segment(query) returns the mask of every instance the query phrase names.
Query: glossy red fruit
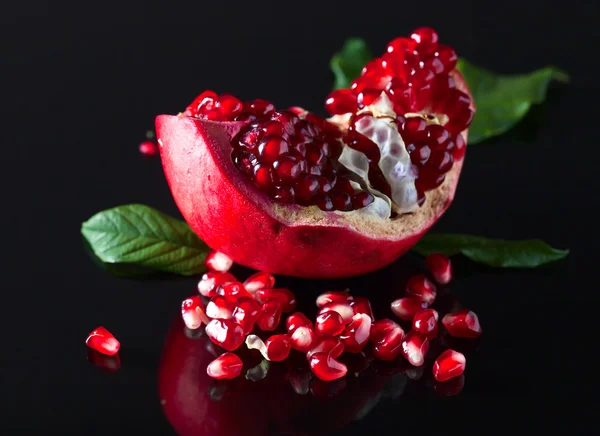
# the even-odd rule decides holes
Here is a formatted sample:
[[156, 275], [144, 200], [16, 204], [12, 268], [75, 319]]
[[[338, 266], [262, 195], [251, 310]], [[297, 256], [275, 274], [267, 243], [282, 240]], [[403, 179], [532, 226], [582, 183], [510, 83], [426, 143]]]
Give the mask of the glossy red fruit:
[[259, 290], [266, 289], [272, 289], [275, 284], [275, 277], [271, 274], [267, 272], [257, 272], [244, 281], [244, 286], [249, 293], [254, 294]]
[[331, 302], [322, 307], [319, 311], [318, 315], [325, 313], [329, 311], [334, 311], [341, 315], [342, 319], [345, 324], [351, 323], [354, 315], [354, 311], [352, 307], [349, 303], [345, 302]]
[[233, 263], [232, 259], [223, 253], [216, 251], [211, 251], [207, 256], [205, 262], [207, 268], [213, 271], [226, 272], [232, 267]]
[[345, 328], [345, 324], [341, 315], [334, 311], [330, 311], [319, 314], [317, 317], [315, 324], [315, 333], [320, 336], [338, 336]]
[[268, 301], [261, 306], [261, 313], [256, 323], [259, 328], [264, 331], [272, 331], [276, 329], [279, 324], [281, 317], [282, 313], [279, 301]]
[[282, 313], [287, 313], [291, 312], [295, 309], [296, 305], [296, 298], [294, 294], [288, 289], [284, 288], [277, 288], [275, 289], [261, 289], [255, 292], [255, 297], [260, 304], [264, 303], [270, 300], [277, 301], [280, 305]]
[[235, 282], [229, 282], [221, 285], [216, 289], [216, 294], [223, 297], [229, 301], [235, 304], [239, 299], [243, 297], [252, 298], [252, 294], [248, 293], [244, 286], [241, 282], [233, 281]]
[[353, 298], [348, 291], [328, 291], [318, 296], [316, 300], [316, 304], [319, 309], [330, 303], [335, 302], [352, 302]]
[[325, 108], [328, 113], [332, 115], [338, 114], [342, 114], [356, 111], [356, 97], [350, 90], [344, 89], [335, 90], [329, 94], [325, 102]]
[[292, 348], [301, 352], [306, 353], [311, 350], [316, 339], [316, 335], [312, 328], [307, 325], [297, 327], [290, 335], [291, 343]]
[[452, 277], [452, 271], [451, 262], [449, 258], [445, 255], [438, 253], [434, 253], [426, 257], [425, 261], [427, 268], [434, 279], [437, 283], [441, 284], [445, 284], [449, 283]]
[[406, 288], [406, 296], [409, 297], [415, 298], [429, 305], [433, 304], [437, 295], [437, 290], [435, 284], [424, 275], [417, 275], [410, 278], [407, 283]]
[[292, 335], [295, 330], [299, 327], [304, 326], [308, 326], [312, 331], [313, 325], [312, 321], [301, 312], [297, 312], [288, 316], [286, 320], [286, 327], [288, 334]]
[[188, 328], [193, 330], [199, 328], [203, 322], [206, 326], [210, 321], [209, 317], [206, 314], [204, 304], [202, 300], [199, 296], [193, 296], [183, 301], [181, 309], [183, 321]]
[[232, 379], [237, 377], [240, 375], [243, 365], [241, 359], [234, 353], [226, 352], [211, 362], [207, 367], [207, 374], [214, 379]]
[[229, 319], [232, 317], [233, 311], [235, 308], [235, 304], [222, 296], [215, 296], [207, 304], [205, 312], [208, 317], [214, 319]]
[[313, 373], [321, 380], [326, 381], [330, 381], [338, 379], [345, 376], [347, 372], [347, 366], [336, 360], [330, 354], [323, 352], [318, 352], [311, 355], [309, 359], [309, 364]]
[[236, 278], [232, 274], [227, 272], [209, 271], [203, 275], [201, 279], [198, 284], [198, 289], [201, 295], [206, 297], [211, 298], [215, 296], [217, 287], [225, 283], [230, 282], [235, 282]]
[[414, 366], [419, 366], [423, 365], [425, 357], [429, 349], [429, 342], [427, 338], [419, 332], [411, 331], [406, 336], [401, 345], [402, 349], [402, 354], [409, 363]]
[[422, 334], [430, 340], [437, 336], [438, 330], [438, 312], [432, 309], [427, 309], [419, 312], [414, 316], [413, 321], [413, 330]]
[[233, 320], [225, 319], [214, 319], [206, 326], [205, 331], [207, 335], [213, 343], [229, 351], [233, 351], [239, 347], [243, 343], [245, 336], [243, 328]]
[[99, 326], [89, 334], [86, 340], [86, 345], [90, 348], [108, 356], [113, 356], [118, 353], [120, 347], [120, 343], [105, 327]]
[[288, 357], [291, 349], [291, 338], [286, 334], [282, 334], [278, 335], [274, 335], [270, 337], [264, 342], [257, 335], [249, 335], [246, 339], [246, 346], [250, 349], [255, 349], [260, 351], [264, 358], [270, 361], [283, 361]]
[[461, 353], [450, 349], [443, 352], [435, 361], [433, 367], [433, 373], [434, 377], [437, 381], [442, 382], [462, 375], [466, 366], [466, 357]]
[[340, 338], [328, 337], [321, 337], [316, 340], [311, 349], [307, 354], [307, 359], [311, 358], [313, 354], [318, 353], [323, 353], [329, 355], [334, 358], [338, 357], [343, 353], [344, 349], [344, 345]]
[[373, 344], [373, 354], [378, 359], [387, 361], [394, 360], [401, 350], [403, 341], [405, 337], [404, 330], [397, 324], [393, 320], [385, 319], [374, 323], [371, 328], [371, 336], [370, 340]]
[[452, 336], [462, 338], [477, 338], [482, 335], [482, 330], [477, 315], [473, 312], [469, 310], [463, 310], [445, 315], [442, 320], [442, 323], [450, 334]]
[[233, 311], [232, 317], [234, 321], [241, 325], [246, 335], [252, 331], [255, 324], [261, 314], [261, 308], [253, 298], [243, 297], [238, 300], [235, 308]]
[[415, 298], [406, 297], [395, 300], [391, 304], [391, 308], [393, 313], [401, 319], [405, 321], [412, 321], [415, 315], [422, 310], [428, 307], [427, 303], [424, 302], [419, 299]]
[[373, 322], [375, 320], [371, 304], [367, 298], [363, 297], [358, 297], [349, 303], [353, 309], [355, 315], [360, 313], [368, 315]]
[[139, 148], [140, 153], [146, 156], [154, 156], [158, 154], [159, 152], [157, 144], [153, 141], [151, 140], [147, 140], [140, 143]]
[[353, 353], [360, 353], [369, 340], [371, 327], [371, 319], [368, 315], [359, 313], [359, 314], [353, 316], [353, 320], [345, 329], [341, 334], [340, 337], [344, 345], [344, 350]]

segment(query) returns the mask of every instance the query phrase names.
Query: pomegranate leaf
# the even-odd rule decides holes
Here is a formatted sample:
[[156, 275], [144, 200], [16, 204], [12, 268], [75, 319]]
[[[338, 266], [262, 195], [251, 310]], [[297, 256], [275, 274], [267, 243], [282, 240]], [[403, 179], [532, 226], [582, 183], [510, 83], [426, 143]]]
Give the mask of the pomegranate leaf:
[[469, 87], [477, 108], [473, 121], [469, 129], [469, 144], [477, 143], [510, 130], [525, 116], [533, 104], [538, 104], [544, 101], [549, 84], [554, 80], [565, 83], [570, 79], [565, 72], [553, 67], [546, 67], [526, 74], [512, 75], [499, 75], [476, 66], [463, 59], [459, 59], [457, 67], [464, 77]]
[[147, 206], [136, 204], [129, 204], [109, 209], [98, 213], [82, 224], [81, 231], [94, 254], [101, 262], [108, 264], [129, 264], [165, 272], [187, 275], [199, 274], [205, 271], [204, 259], [210, 250], [189, 227], [185, 222], [171, 217]]
[[330, 61], [330, 67], [334, 75], [334, 89], [349, 88], [353, 80], [360, 76], [362, 69], [373, 57], [364, 40], [357, 38], [351, 38], [346, 40], [340, 52], [336, 53]]
[[558, 260], [567, 256], [570, 251], [555, 249], [543, 241], [537, 239], [516, 241], [510, 241], [460, 234], [426, 234], [414, 248], [416, 252], [422, 255], [428, 255], [434, 253], [442, 253], [450, 256], [461, 253], [472, 261], [494, 267], [519, 268], [534, 268], [550, 262]]

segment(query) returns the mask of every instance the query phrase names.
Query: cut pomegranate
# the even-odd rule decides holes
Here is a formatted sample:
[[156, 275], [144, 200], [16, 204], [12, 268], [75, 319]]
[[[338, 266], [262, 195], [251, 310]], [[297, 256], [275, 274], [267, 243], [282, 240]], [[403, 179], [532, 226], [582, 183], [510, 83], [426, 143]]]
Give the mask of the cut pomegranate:
[[230, 301], [222, 296], [214, 296], [208, 303], [206, 307], [206, 314], [209, 318], [216, 319], [229, 319], [232, 317], [233, 311], [235, 308], [235, 304]]
[[282, 313], [281, 308], [279, 302], [272, 300], [273, 301], [268, 301], [261, 306], [261, 312], [259, 317], [256, 323], [261, 330], [266, 331], [272, 331], [276, 329], [279, 324], [281, 317]]
[[437, 293], [435, 285], [428, 278], [423, 275], [417, 275], [410, 278], [407, 283], [406, 290], [406, 296], [409, 297], [416, 298], [430, 306], [435, 300]]
[[329, 311], [320, 314], [317, 316], [315, 324], [315, 331], [317, 335], [322, 336], [337, 336], [345, 330], [345, 324], [341, 315], [334, 311]]
[[243, 329], [246, 335], [250, 333], [261, 314], [261, 309], [260, 307], [253, 298], [243, 297], [238, 300], [232, 315], [234, 321], [238, 323]]
[[264, 358], [270, 361], [283, 361], [288, 357], [290, 352], [292, 343], [289, 336], [286, 334], [282, 334], [278, 335], [273, 335], [264, 342], [257, 335], [250, 335], [247, 337], [245, 342], [248, 349], [255, 349], [260, 351]]
[[209, 322], [205, 329], [206, 334], [212, 342], [228, 351], [233, 351], [239, 347], [243, 343], [245, 335], [242, 327], [233, 320], [225, 319], [214, 319]]
[[415, 315], [422, 310], [428, 308], [428, 304], [416, 298], [412, 298], [406, 297], [405, 298], [397, 299], [391, 303], [391, 308], [394, 314], [404, 321], [412, 321]]
[[280, 304], [282, 313], [287, 313], [291, 312], [295, 309], [296, 305], [296, 297], [289, 289], [281, 288], [275, 289], [260, 289], [255, 293], [255, 297], [259, 303], [263, 304], [271, 300], [277, 301]]
[[375, 322], [371, 329], [371, 337], [370, 339], [373, 344], [373, 354], [378, 359], [387, 361], [394, 360], [402, 349], [402, 343], [405, 338], [405, 332], [400, 326], [391, 320], [387, 319]]
[[309, 363], [312, 371], [320, 380], [327, 381], [335, 380], [345, 376], [347, 372], [347, 367], [333, 358], [330, 354], [323, 352], [318, 352], [311, 355], [309, 359]]
[[353, 320], [345, 329], [341, 334], [340, 337], [344, 345], [344, 350], [353, 353], [360, 353], [368, 341], [370, 336], [371, 324], [371, 319], [368, 315], [359, 313], [353, 316]]
[[150, 140], [147, 140], [140, 143], [139, 148], [140, 153], [146, 156], [154, 156], [158, 154], [159, 150], [157, 145], [154, 141]]
[[461, 353], [450, 349], [443, 352], [435, 361], [433, 367], [433, 373], [434, 377], [437, 381], [442, 382], [462, 375], [466, 366], [466, 357]]
[[89, 334], [86, 340], [86, 345], [90, 348], [108, 356], [113, 356], [118, 353], [120, 347], [120, 343], [105, 327], [99, 326]]
[[232, 379], [238, 377], [241, 373], [243, 364], [240, 358], [234, 353], [226, 352], [211, 362], [207, 367], [207, 374], [211, 377], [217, 379]]
[[308, 326], [312, 331], [313, 327], [313, 323], [301, 312], [297, 312], [287, 317], [286, 322], [286, 327], [288, 334], [292, 335], [293, 332], [299, 327], [304, 326]]
[[425, 262], [428, 269], [431, 274], [436, 282], [440, 284], [445, 284], [449, 283], [452, 277], [452, 272], [451, 261], [446, 255], [435, 253], [426, 257]]
[[297, 327], [291, 334], [291, 344], [292, 348], [301, 352], [306, 353], [311, 350], [316, 339], [315, 331], [309, 326], [306, 325]]
[[432, 309], [427, 309], [417, 313], [413, 319], [413, 330], [418, 332], [424, 335], [430, 340], [437, 336], [438, 330], [438, 312]]
[[429, 349], [429, 342], [426, 336], [418, 332], [410, 331], [406, 336], [401, 345], [402, 347], [402, 354], [409, 363], [414, 366], [419, 366], [423, 365], [425, 356]]
[[439, 44], [437, 34], [430, 28], [421, 28], [412, 33], [410, 38], [397, 38], [388, 45], [387, 52], [367, 64], [349, 89], [335, 90], [326, 100], [326, 109], [334, 116], [327, 120], [296, 107], [289, 110], [278, 109], [265, 99], [243, 102], [228, 94], [218, 95], [211, 91], [202, 92], [179, 116], [159, 116], [156, 123], [163, 166], [175, 199], [185, 219], [204, 241], [241, 264], [272, 273], [309, 277], [340, 277], [363, 274], [388, 264], [410, 249], [451, 204], [462, 165], [468, 128], [473, 116], [474, 106], [463, 78], [455, 69], [457, 55], [450, 47]]
[[312, 349], [308, 352], [306, 356], [309, 361], [313, 354], [318, 353], [322, 353], [330, 355], [334, 358], [338, 357], [343, 353], [344, 349], [344, 345], [341, 340], [342, 339], [331, 337], [323, 337], [317, 339], [313, 345]]
[[322, 307], [318, 313], [318, 315], [331, 311], [334, 311], [341, 315], [344, 323], [345, 324], [351, 323], [354, 315], [354, 311], [352, 307], [349, 303], [345, 302], [331, 302]]
[[469, 310], [463, 310], [445, 315], [442, 320], [442, 323], [450, 334], [451, 336], [463, 338], [477, 338], [482, 335], [482, 330], [477, 315], [473, 312]]
[[227, 272], [231, 268], [233, 264], [233, 260], [229, 257], [223, 253], [216, 251], [211, 251], [207, 256], [205, 262], [207, 268], [213, 271], [223, 272]]
[[328, 291], [318, 296], [316, 300], [316, 304], [318, 308], [322, 308], [326, 305], [333, 302], [352, 302], [353, 298], [348, 291]]
[[355, 315], [360, 313], [368, 315], [373, 322], [375, 319], [373, 314], [372, 307], [370, 301], [366, 298], [362, 297], [358, 297], [349, 303], [353, 309]]
[[193, 296], [183, 301], [181, 309], [183, 321], [188, 328], [193, 330], [198, 328], [203, 324], [201, 323], [208, 324], [210, 320], [206, 314], [204, 304], [199, 296]]
[[237, 281], [235, 277], [231, 274], [227, 272], [209, 271], [203, 275], [201, 279], [198, 284], [198, 289], [201, 295], [206, 297], [211, 298], [215, 296], [217, 287], [225, 283], [229, 282], [233, 282]]
[[267, 289], [272, 289], [275, 284], [275, 277], [271, 274], [267, 272], [258, 272], [249, 277], [243, 284], [246, 290], [250, 293], [254, 295], [258, 290]]
[[242, 283], [235, 281], [232, 282], [224, 283], [217, 288], [216, 293], [219, 296], [221, 296], [229, 301], [234, 304], [242, 297], [253, 298], [251, 294], [247, 292]]

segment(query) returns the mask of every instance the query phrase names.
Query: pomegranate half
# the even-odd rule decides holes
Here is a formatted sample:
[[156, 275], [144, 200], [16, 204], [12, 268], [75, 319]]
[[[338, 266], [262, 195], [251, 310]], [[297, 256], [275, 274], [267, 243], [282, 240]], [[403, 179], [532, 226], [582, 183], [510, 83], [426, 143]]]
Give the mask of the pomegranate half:
[[408, 251], [442, 215], [452, 202], [463, 163], [467, 133], [475, 108], [465, 81], [455, 68], [457, 56], [452, 49], [437, 42], [438, 36], [432, 29], [420, 28], [408, 38], [398, 38], [391, 42], [382, 56], [368, 63], [349, 89], [336, 90], [327, 97], [325, 107], [332, 117], [325, 119], [299, 108], [278, 111], [268, 100], [241, 102], [233, 96], [205, 91], [180, 115], [159, 115], [156, 120], [157, 137], [165, 174], [177, 205], [192, 229], [212, 248], [228, 255], [237, 263], [260, 270], [291, 276], [322, 278], [355, 276], [381, 268]]

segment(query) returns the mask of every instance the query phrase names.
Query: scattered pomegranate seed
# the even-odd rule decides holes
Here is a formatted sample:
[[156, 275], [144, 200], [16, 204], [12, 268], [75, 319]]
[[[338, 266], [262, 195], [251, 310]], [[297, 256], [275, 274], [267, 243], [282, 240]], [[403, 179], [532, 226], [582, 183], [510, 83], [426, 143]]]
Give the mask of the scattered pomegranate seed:
[[430, 340], [437, 336], [438, 330], [438, 314], [436, 310], [430, 309], [426, 309], [419, 312], [414, 316], [413, 321], [413, 330], [423, 334]]
[[404, 340], [405, 336], [404, 330], [396, 323], [389, 319], [384, 319], [374, 323], [371, 328], [371, 335], [370, 340], [373, 344], [373, 354], [377, 359], [389, 361], [395, 359], [401, 350], [402, 342]]
[[296, 306], [296, 297], [289, 289], [281, 288], [275, 289], [261, 289], [256, 292], [255, 297], [259, 303], [263, 304], [270, 300], [274, 300], [280, 303], [282, 313], [283, 312], [286, 313], [292, 312]]
[[286, 327], [288, 334], [292, 335], [295, 330], [299, 327], [304, 326], [308, 326], [312, 331], [313, 327], [313, 323], [302, 312], [297, 312], [287, 317], [286, 322]]
[[435, 253], [426, 257], [425, 262], [428, 269], [431, 274], [436, 282], [440, 284], [445, 284], [449, 283], [452, 277], [452, 272], [451, 261], [446, 255]]
[[362, 313], [368, 315], [373, 322], [375, 319], [373, 314], [372, 307], [370, 301], [366, 298], [362, 297], [358, 297], [349, 303], [353, 309], [354, 314]]
[[296, 328], [291, 335], [291, 346], [292, 348], [301, 352], [306, 353], [310, 351], [316, 339], [316, 336], [313, 330], [310, 326], [304, 325]]
[[451, 336], [463, 338], [477, 338], [482, 335], [482, 330], [477, 315], [473, 312], [469, 310], [463, 310], [445, 315], [442, 320], [442, 323], [450, 334]]
[[229, 319], [232, 317], [233, 311], [235, 308], [235, 304], [230, 301], [222, 296], [215, 296], [207, 304], [205, 312], [208, 317], [214, 319]]
[[272, 331], [276, 329], [279, 324], [281, 317], [282, 311], [279, 302], [275, 301], [268, 301], [261, 306], [261, 313], [256, 323], [261, 330], [266, 331]]
[[328, 291], [318, 296], [316, 300], [316, 304], [318, 308], [322, 308], [326, 305], [333, 302], [352, 302], [353, 298], [348, 291]]
[[435, 300], [437, 293], [436, 288], [433, 282], [423, 275], [417, 275], [410, 278], [407, 283], [406, 290], [406, 296], [409, 297], [415, 298], [429, 305], [433, 304]]
[[419, 332], [410, 331], [402, 342], [402, 354], [409, 363], [414, 366], [419, 366], [423, 365], [425, 356], [429, 349], [429, 342], [427, 338]]
[[205, 262], [206, 265], [209, 270], [221, 272], [227, 272], [231, 268], [233, 264], [233, 260], [223, 253], [215, 251], [211, 251], [207, 256]]
[[232, 379], [237, 377], [240, 375], [243, 365], [241, 359], [234, 353], [226, 352], [211, 362], [207, 367], [207, 374], [214, 379]]
[[232, 315], [233, 319], [244, 329], [244, 334], [249, 334], [253, 329], [256, 322], [261, 314], [261, 308], [253, 298], [243, 297], [238, 300]]
[[343, 353], [344, 349], [344, 345], [341, 340], [342, 339], [331, 337], [323, 337], [317, 339], [313, 345], [312, 349], [307, 353], [307, 359], [310, 359], [313, 354], [318, 353], [324, 353], [330, 355], [334, 358], [338, 357]]
[[360, 313], [353, 316], [353, 320], [345, 329], [340, 336], [340, 338], [344, 345], [344, 350], [353, 353], [359, 353], [364, 347], [369, 340], [371, 327], [371, 318], [365, 314]]
[[422, 310], [427, 308], [427, 304], [416, 298], [412, 298], [404, 297], [406, 298], [397, 299], [391, 303], [391, 308], [394, 314], [403, 320], [408, 321], [412, 321], [415, 315]]
[[201, 295], [206, 297], [211, 298], [215, 296], [217, 287], [225, 283], [229, 282], [233, 282], [237, 281], [235, 277], [231, 274], [227, 272], [209, 271], [203, 275], [201, 279], [198, 284], [198, 289]]
[[349, 303], [345, 302], [331, 302], [322, 307], [319, 311], [317, 315], [331, 311], [334, 311], [341, 315], [343, 320], [345, 324], [351, 323], [354, 315], [354, 311], [352, 307]]
[[275, 277], [271, 274], [267, 272], [257, 272], [248, 278], [243, 284], [247, 291], [251, 294], [255, 294], [258, 290], [267, 289], [272, 289], [275, 284]]
[[461, 353], [450, 349], [443, 352], [435, 361], [433, 367], [433, 374], [435, 379], [440, 382], [443, 382], [452, 378], [462, 375], [466, 366], [466, 357]]
[[251, 294], [247, 292], [242, 283], [235, 281], [231, 282], [225, 283], [217, 287], [216, 294], [223, 297], [229, 301], [235, 304], [241, 297], [253, 298]]
[[278, 335], [273, 335], [264, 342], [257, 335], [249, 335], [246, 339], [246, 346], [250, 349], [256, 349], [260, 351], [264, 358], [270, 361], [284, 361], [288, 356], [291, 349], [291, 342], [290, 337], [286, 334], [282, 334]]
[[318, 352], [311, 355], [309, 362], [312, 372], [321, 380], [326, 381], [330, 381], [338, 379], [345, 376], [347, 372], [347, 367], [333, 358], [330, 354], [323, 352]]
[[329, 312], [322, 313], [317, 316], [315, 324], [315, 333], [320, 336], [337, 336], [343, 332], [345, 328], [345, 325], [342, 316], [338, 313], [334, 311], [327, 311]]
[[147, 140], [140, 143], [139, 148], [140, 153], [146, 156], [153, 156], [157, 155], [159, 151], [157, 145], [154, 141], [150, 140]]
[[433, 52], [437, 48], [438, 40], [438, 34], [432, 28], [426, 27], [421, 27], [412, 32], [410, 38], [416, 42], [417, 46], [416, 48], [420, 53], [425, 54]]
[[108, 356], [113, 356], [118, 353], [120, 347], [120, 343], [105, 327], [99, 326], [89, 334], [86, 340], [86, 345], [90, 348]]
[[206, 314], [204, 304], [202, 300], [199, 296], [193, 296], [183, 301], [181, 307], [182, 317], [186, 327], [193, 330], [199, 328], [203, 323], [207, 324], [211, 321]]
[[228, 351], [233, 351], [239, 347], [244, 340], [245, 335], [242, 327], [234, 321], [229, 319], [214, 319], [209, 322], [205, 329], [205, 331], [209, 338], [212, 342]]

